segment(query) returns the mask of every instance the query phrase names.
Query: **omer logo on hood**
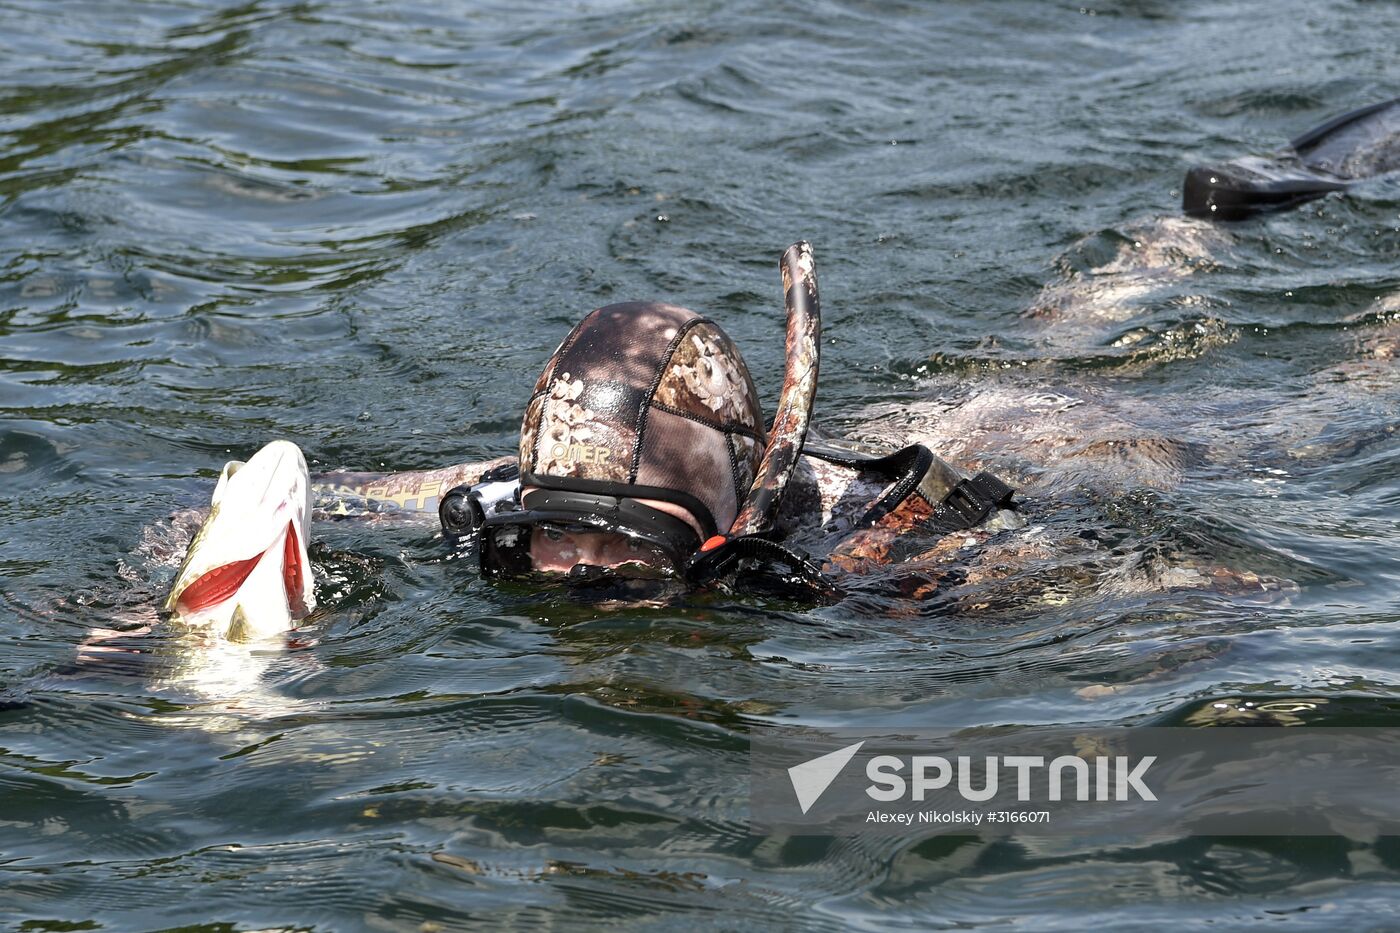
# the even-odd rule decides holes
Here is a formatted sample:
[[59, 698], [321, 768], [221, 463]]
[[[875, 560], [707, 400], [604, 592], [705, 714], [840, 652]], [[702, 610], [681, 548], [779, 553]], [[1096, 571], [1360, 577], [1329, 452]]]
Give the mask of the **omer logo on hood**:
[[548, 449], [549, 459], [557, 461], [579, 462], [593, 464], [605, 464], [610, 460], [611, 450], [604, 446], [579, 443], [566, 444], [561, 442], [555, 442]]

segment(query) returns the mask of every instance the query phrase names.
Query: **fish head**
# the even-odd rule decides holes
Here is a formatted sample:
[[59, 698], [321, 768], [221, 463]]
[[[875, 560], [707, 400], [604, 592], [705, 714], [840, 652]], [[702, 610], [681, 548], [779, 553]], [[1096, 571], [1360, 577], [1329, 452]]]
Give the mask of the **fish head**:
[[310, 512], [310, 483], [305, 459], [297, 446], [289, 441], [273, 441], [247, 461], [226, 463], [213, 494], [210, 513], [190, 544], [164, 607], [179, 621], [193, 627], [205, 628], [233, 641], [249, 641], [276, 636], [288, 630], [315, 608], [313, 573], [307, 552]]

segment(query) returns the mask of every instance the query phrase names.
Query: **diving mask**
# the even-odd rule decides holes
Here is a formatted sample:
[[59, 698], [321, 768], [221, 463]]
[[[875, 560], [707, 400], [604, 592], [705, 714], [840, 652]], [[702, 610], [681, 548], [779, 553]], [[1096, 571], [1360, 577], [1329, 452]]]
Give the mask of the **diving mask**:
[[[656, 578], [680, 574], [700, 544], [700, 537], [687, 521], [623, 496], [565, 490], [526, 488], [523, 493], [501, 494], [498, 482], [484, 482], [471, 487], [458, 487], [445, 495], [439, 510], [445, 533], [459, 538], [475, 533], [483, 575], [494, 577], [519, 577], [535, 574], [577, 576], [576, 568], [603, 568], [628, 577]], [[518, 482], [509, 484], [518, 491]]]

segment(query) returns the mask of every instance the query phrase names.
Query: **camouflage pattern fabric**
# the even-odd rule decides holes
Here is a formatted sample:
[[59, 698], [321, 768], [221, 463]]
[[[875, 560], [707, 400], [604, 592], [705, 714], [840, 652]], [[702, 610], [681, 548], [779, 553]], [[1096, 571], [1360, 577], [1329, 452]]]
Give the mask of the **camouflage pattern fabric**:
[[758, 396], [739, 351], [719, 327], [692, 311], [669, 304], [638, 302], [610, 305], [591, 312], [564, 340], [545, 368], [525, 409], [519, 453], [522, 474], [669, 488], [697, 496], [709, 510], [717, 527], [728, 528], [753, 482], [765, 440]]
[[732, 537], [766, 533], [799, 460], [810, 422], [819, 370], [820, 330], [820, 304], [811, 245], [803, 240], [786, 249], [780, 262], [787, 313], [786, 358], [784, 382], [766, 450], [743, 506], [729, 530]]

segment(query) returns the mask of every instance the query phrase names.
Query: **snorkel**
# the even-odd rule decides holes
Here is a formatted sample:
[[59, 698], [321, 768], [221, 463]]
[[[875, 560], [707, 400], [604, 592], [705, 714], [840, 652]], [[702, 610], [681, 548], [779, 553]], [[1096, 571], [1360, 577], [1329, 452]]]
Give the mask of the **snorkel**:
[[724, 575], [743, 557], [756, 557], [789, 565], [801, 579], [826, 596], [840, 594], [812, 562], [772, 541], [774, 520], [789, 482], [801, 458], [810, 423], [818, 379], [821, 329], [819, 296], [811, 245], [801, 240], [784, 251], [780, 261], [786, 312], [785, 374], [779, 400], [760, 465], [748, 494], [729, 530], [706, 540], [687, 568], [687, 578], [698, 584]]
[[727, 535], [713, 537], [702, 546], [702, 552], [723, 546], [720, 538], [730, 539], [770, 533], [780, 500], [800, 458], [810, 422], [818, 378], [821, 328], [820, 305], [811, 246], [805, 241], [799, 241], [784, 252], [780, 262], [786, 311], [785, 374], [778, 405], [757, 475], [747, 497]]

